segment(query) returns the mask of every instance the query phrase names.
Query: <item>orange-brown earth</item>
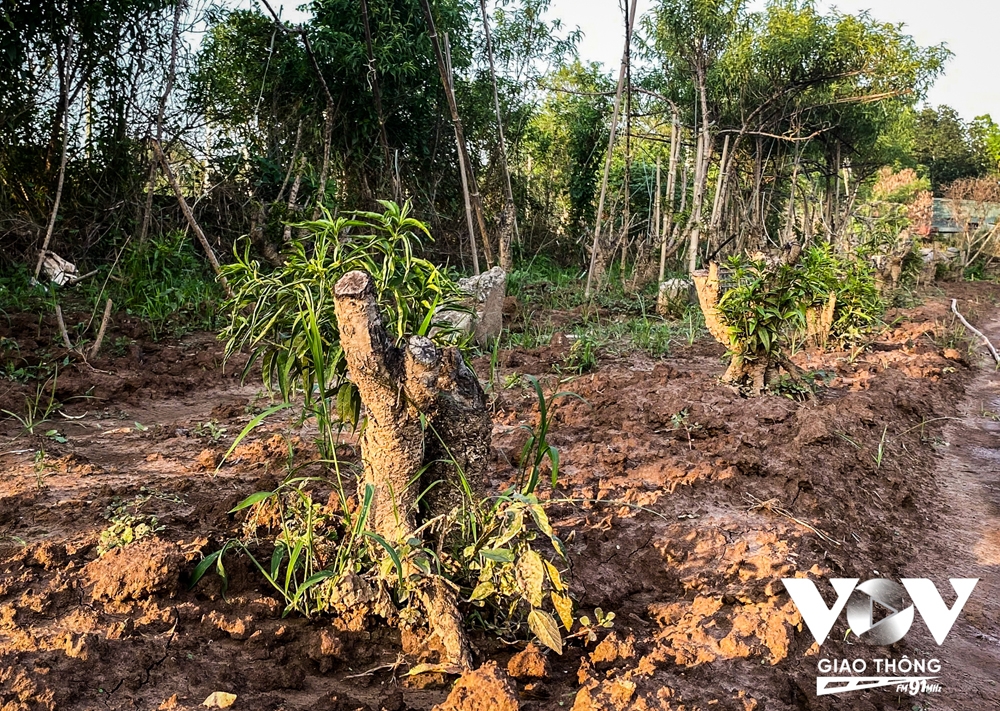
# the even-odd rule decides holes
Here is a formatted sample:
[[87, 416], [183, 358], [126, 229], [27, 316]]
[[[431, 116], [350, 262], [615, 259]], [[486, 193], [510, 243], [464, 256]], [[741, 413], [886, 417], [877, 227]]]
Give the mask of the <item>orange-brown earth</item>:
[[[335, 621], [281, 617], [281, 606], [245, 561], [231, 560], [229, 594], [211, 577], [189, 591], [187, 581], [196, 562], [242, 528], [241, 516], [226, 513], [243, 497], [279, 482], [291, 439], [307, 457], [313, 432], [280, 415], [252, 435], [216, 474], [213, 467], [243, 426], [265, 403], [254, 380], [240, 385], [234, 364], [221, 368], [221, 345], [206, 333], [167, 344], [134, 343], [128, 354], [62, 368], [56, 388], [65, 411], [27, 435], [13, 419], [0, 426], [0, 710], [196, 709], [215, 691], [237, 694], [233, 709], [517, 709], [639, 709], [769, 711], [788, 709], [1000, 709], [995, 669], [1000, 668], [1000, 379], [979, 353], [954, 340], [948, 300], [938, 292], [920, 306], [892, 314], [895, 325], [864, 351], [797, 355], [800, 366], [822, 373], [816, 398], [800, 402], [773, 395], [748, 401], [720, 385], [723, 349], [707, 340], [675, 348], [668, 357], [603, 358], [595, 372], [569, 379], [553, 370], [565, 355], [564, 338], [543, 349], [502, 353], [499, 382], [519, 372], [541, 375], [547, 391], [572, 390], [584, 398], [560, 400], [549, 440], [561, 450], [560, 490], [550, 495], [549, 515], [568, 548], [578, 612], [592, 616], [596, 606], [615, 613], [614, 627], [591, 643], [574, 637], [560, 657], [525, 641], [511, 647], [474, 632], [479, 670], [459, 681], [404, 675], [419, 653], [418, 641], [375, 622], [351, 631]], [[938, 648], [918, 619], [907, 638], [888, 649], [871, 647], [849, 636], [842, 620], [819, 651], [779, 580], [794, 575], [870, 578], [931, 577], [951, 604], [948, 577], [980, 577], [977, 588], [943, 647]], [[943, 692], [910, 697], [892, 688], [816, 697], [817, 659], [905, 655], [941, 658]], [[503, 391], [495, 418], [495, 489], [510, 483], [525, 433], [519, 426], [538, 418], [533, 395], [522, 381]], [[983, 284], [945, 286], [964, 314], [1000, 343], [1000, 288]], [[116, 506], [156, 518], [160, 531], [121, 550], [98, 556], [99, 538]], [[0, 326], [0, 336], [37, 344], [51, 335], [37, 317], [15, 317]], [[22, 411], [35, 388], [0, 382], [0, 408]]]

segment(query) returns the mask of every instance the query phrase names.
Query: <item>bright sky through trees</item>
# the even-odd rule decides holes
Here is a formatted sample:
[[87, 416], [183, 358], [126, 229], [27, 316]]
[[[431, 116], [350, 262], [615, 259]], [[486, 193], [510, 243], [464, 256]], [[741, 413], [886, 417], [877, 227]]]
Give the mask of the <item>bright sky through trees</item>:
[[[818, 9], [825, 11], [833, 7], [849, 14], [869, 10], [873, 17], [881, 21], [905, 24], [906, 30], [922, 47], [946, 43], [954, 55], [931, 90], [928, 101], [931, 105], [948, 104], [967, 120], [985, 114], [1000, 115], [1000, 84], [995, 75], [995, 28], [1000, 16], [1000, 4], [993, 0], [854, 0], [817, 0]], [[550, 17], [559, 17], [566, 28], [580, 27], [584, 34], [579, 46], [582, 61], [598, 61], [613, 70], [620, 59], [624, 34], [621, 4], [624, 0], [552, 0]], [[297, 10], [298, 1], [281, 3], [277, 0], [271, 4], [276, 9], [283, 5], [282, 16], [292, 21], [303, 21], [308, 15]], [[258, 0], [228, 0], [231, 6], [250, 7], [256, 5], [263, 9]], [[638, 0], [640, 17], [655, 4], [655, 0]], [[765, 0], [751, 0], [751, 7], [758, 9], [765, 5]]]
[[[881, 21], [906, 24], [906, 30], [922, 47], [944, 43], [955, 54], [932, 89], [927, 100], [933, 105], [944, 104], [952, 106], [967, 120], [986, 113], [1000, 116], [1000, 81], [996, 79], [995, 36], [997, 22], [1000, 18], [1000, 3], [992, 0], [853, 0], [817, 0], [819, 10], [836, 8], [843, 12], [854, 13], [869, 9], [873, 17]], [[579, 26], [584, 33], [579, 48], [582, 61], [601, 61], [608, 67], [616, 67], [621, 55], [624, 32], [620, 0], [552, 0], [551, 16], [560, 18], [567, 27]], [[638, 0], [639, 16], [654, 6], [654, 0]], [[752, 5], [755, 9], [765, 6], [764, 0], [753, 0]]]

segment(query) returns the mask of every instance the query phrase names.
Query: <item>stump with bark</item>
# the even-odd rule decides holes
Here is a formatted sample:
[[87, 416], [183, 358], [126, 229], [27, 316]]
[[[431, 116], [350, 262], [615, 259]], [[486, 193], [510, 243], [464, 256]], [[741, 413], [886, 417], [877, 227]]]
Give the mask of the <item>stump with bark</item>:
[[[365, 484], [374, 488], [370, 520], [372, 528], [392, 544], [410, 539], [422, 523], [472, 504], [468, 495], [479, 499], [491, 446], [492, 422], [487, 409], [487, 398], [474, 372], [466, 365], [457, 347], [440, 348], [427, 338], [412, 335], [402, 347], [392, 343], [378, 310], [373, 280], [365, 272], [353, 271], [340, 278], [334, 287], [335, 309], [349, 376], [358, 388], [368, 419], [360, 439]], [[469, 668], [471, 656], [453, 593], [446, 580], [428, 577], [418, 592], [431, 628], [439, 637], [448, 655], [444, 665]]]
[[793, 381], [808, 389], [802, 377], [802, 370], [778, 352], [748, 352], [744, 344], [735, 337], [718, 306], [722, 295], [718, 265], [710, 262], [709, 269], [694, 272], [692, 276], [706, 324], [706, 328], [718, 342], [727, 347], [731, 359], [727, 369], [721, 380], [725, 384], [735, 387], [741, 392], [754, 396], [760, 396], [767, 387], [778, 381], [781, 369], [787, 372]]

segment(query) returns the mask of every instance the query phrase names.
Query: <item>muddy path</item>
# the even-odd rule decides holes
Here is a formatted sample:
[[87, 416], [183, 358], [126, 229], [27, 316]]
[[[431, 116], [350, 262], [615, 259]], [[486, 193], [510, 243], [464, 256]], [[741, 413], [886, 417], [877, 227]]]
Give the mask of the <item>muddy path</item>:
[[[944, 646], [935, 649], [934, 641], [925, 636], [921, 641], [922, 650], [938, 654], [947, 664], [948, 683], [941, 699], [934, 699], [930, 708], [953, 709], [1000, 709], [1000, 680], [996, 677], [1000, 664], [1000, 373], [991, 361], [984, 359], [967, 388], [965, 399], [943, 431], [935, 474], [939, 487], [939, 506], [928, 512], [922, 550], [904, 569], [909, 577], [930, 577], [946, 592], [945, 599], [949, 604], [955, 599], [945, 578], [979, 578], [979, 582], [963, 613]], [[979, 327], [994, 343], [1000, 342], [1000, 316], [994, 312], [990, 321]]]
[[[558, 372], [564, 346], [503, 352], [498, 380], [508, 384], [495, 412], [493, 489], [512, 482], [525, 431], [539, 416], [531, 389], [519, 374], [537, 374], [548, 392], [571, 390], [583, 397], [559, 402], [549, 439], [561, 453], [560, 488], [546, 493], [551, 521], [568, 548], [577, 614], [614, 611], [614, 628], [571, 640], [561, 658], [520, 640], [508, 644], [474, 631], [477, 663], [496, 662], [485, 678], [466, 684], [479, 708], [607, 710], [969, 709], [1000, 708], [994, 670], [1000, 667], [1000, 550], [1000, 386], [976, 348], [965, 348], [947, 313], [953, 295], [965, 315], [1000, 342], [1000, 287], [958, 284], [923, 296], [922, 304], [890, 314], [893, 326], [865, 351], [796, 355], [820, 385], [816, 398], [803, 401], [772, 395], [748, 401], [717, 385], [723, 348], [706, 340], [676, 347], [667, 357], [607, 356], [593, 372], [574, 378]], [[206, 334], [94, 364], [98, 372], [68, 369], [58, 380], [66, 414], [27, 436], [10, 420], [0, 423], [0, 707], [5, 711], [120, 709], [196, 709], [215, 690], [238, 694], [233, 709], [425, 710], [445, 702], [455, 680], [438, 675], [404, 676], [421, 658], [422, 637], [369, 621], [282, 617], [280, 603], [245, 560], [233, 559], [227, 595], [214, 577], [189, 590], [187, 580], [197, 561], [243, 530], [243, 519], [228, 512], [241, 498], [280, 482], [291, 446], [299, 458], [313, 457], [313, 432], [280, 415], [250, 436], [217, 472], [215, 466], [242, 427], [269, 403], [253, 379], [246, 386], [221, 366], [221, 346]], [[841, 620], [820, 651], [780, 582], [790, 576], [873, 578], [929, 577], [952, 603], [947, 577], [979, 577], [979, 586], [943, 647], [939, 649], [918, 620], [904, 640], [885, 650], [853, 642]], [[934, 654], [943, 661], [942, 692], [912, 697], [885, 689], [816, 697], [817, 659]], [[99, 551], [123, 513], [155, 520], [153, 536], [101, 556]], [[4, 408], [25, 393], [5, 390]], [[44, 433], [55, 427], [64, 443]]]

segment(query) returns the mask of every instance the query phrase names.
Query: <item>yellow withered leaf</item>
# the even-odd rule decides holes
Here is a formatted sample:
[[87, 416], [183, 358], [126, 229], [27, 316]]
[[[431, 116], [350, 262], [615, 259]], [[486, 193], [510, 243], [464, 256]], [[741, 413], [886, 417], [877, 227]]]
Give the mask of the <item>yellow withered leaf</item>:
[[563, 648], [563, 641], [556, 622], [554, 618], [547, 612], [538, 609], [534, 609], [529, 613], [528, 620], [529, 626], [532, 631], [544, 645], [561, 655]]
[[228, 708], [233, 705], [237, 697], [237, 695], [231, 693], [216, 691], [209, 695], [203, 703], [202, 705], [211, 708]]
[[574, 621], [573, 616], [573, 604], [569, 596], [553, 590], [551, 597], [553, 604], [562, 622], [564, 627], [567, 631], [571, 630]]

